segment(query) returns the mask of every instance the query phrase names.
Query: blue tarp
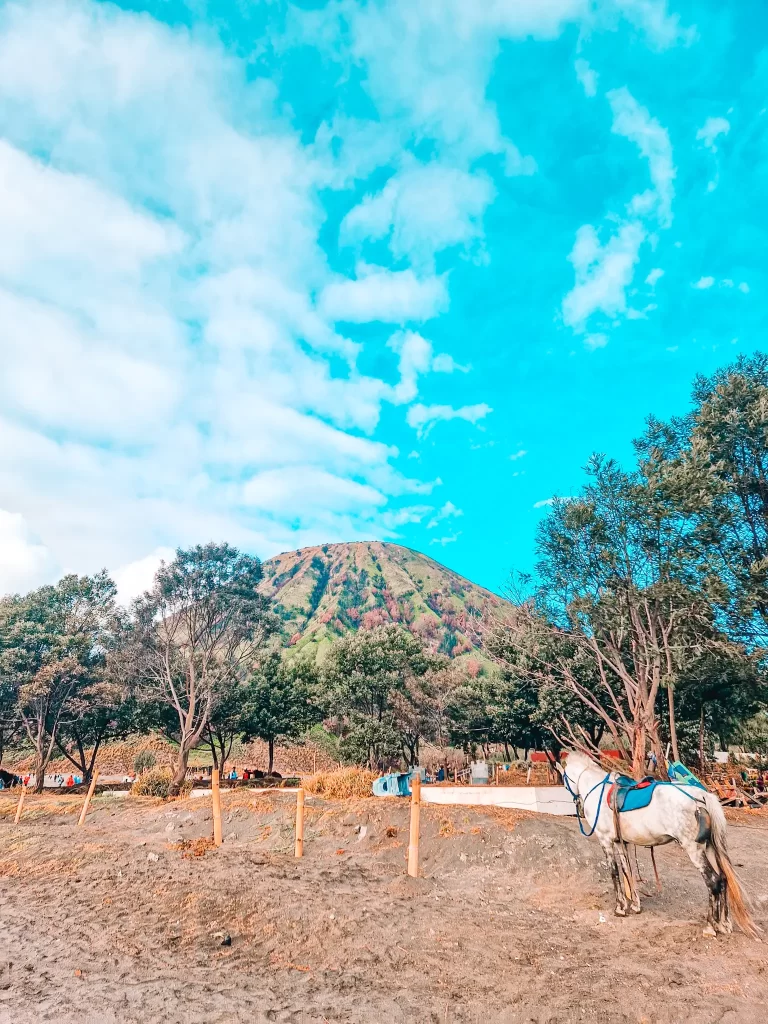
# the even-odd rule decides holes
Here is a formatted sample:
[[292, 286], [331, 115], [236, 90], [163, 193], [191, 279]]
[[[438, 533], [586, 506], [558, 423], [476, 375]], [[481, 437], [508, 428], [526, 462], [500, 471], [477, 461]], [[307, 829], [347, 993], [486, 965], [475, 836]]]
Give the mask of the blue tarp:
[[410, 786], [411, 771], [402, 773], [389, 773], [373, 781], [373, 795], [378, 796], [410, 796], [411, 791]]

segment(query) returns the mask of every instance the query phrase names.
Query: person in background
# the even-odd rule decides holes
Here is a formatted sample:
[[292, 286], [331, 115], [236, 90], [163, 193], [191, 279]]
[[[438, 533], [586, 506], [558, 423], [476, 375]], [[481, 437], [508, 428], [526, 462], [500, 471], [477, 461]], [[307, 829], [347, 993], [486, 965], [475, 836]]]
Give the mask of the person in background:
[[230, 780], [237, 780], [238, 776], [236, 768], [233, 767], [231, 771], [229, 776]]
[[70, 787], [74, 786], [74, 779], [72, 775], [70, 774], [66, 782], [66, 787]]
[[756, 784], [755, 789], [760, 793], [765, 793], [765, 779], [762, 771], [759, 771], [757, 775]]

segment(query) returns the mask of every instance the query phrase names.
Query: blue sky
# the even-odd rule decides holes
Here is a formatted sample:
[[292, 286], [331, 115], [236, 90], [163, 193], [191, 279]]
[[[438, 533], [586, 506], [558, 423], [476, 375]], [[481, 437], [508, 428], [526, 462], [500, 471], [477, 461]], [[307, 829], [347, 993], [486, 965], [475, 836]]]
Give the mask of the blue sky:
[[224, 538], [263, 557], [304, 544], [373, 538], [396, 541], [427, 552], [481, 584], [498, 589], [513, 569], [531, 568], [535, 528], [552, 496], [574, 494], [591, 451], [626, 459], [648, 413], [666, 416], [686, 409], [692, 377], [761, 346], [765, 322], [768, 18], [763, 3], [671, 0], [423, 0], [214, 3], [203, 0], [108, 3], [26, 0], [0, 9], [0, 590], [23, 590], [69, 571], [113, 570], [125, 598], [147, 584], [157, 561], [177, 546]]

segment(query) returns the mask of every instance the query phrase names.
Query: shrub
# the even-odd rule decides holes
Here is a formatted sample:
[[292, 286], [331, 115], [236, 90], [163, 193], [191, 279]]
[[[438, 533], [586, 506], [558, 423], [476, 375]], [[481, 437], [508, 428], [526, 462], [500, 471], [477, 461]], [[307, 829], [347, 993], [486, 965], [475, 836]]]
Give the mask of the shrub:
[[332, 799], [340, 799], [352, 797], [372, 797], [372, 785], [378, 774], [362, 767], [350, 767], [331, 772], [321, 772], [309, 779], [304, 781], [303, 786], [309, 792]]
[[138, 775], [149, 769], [153, 768], [157, 762], [157, 758], [154, 752], [149, 749], [143, 749], [136, 754], [133, 764], [135, 772]]
[[[132, 785], [131, 796], [146, 796], [167, 798], [173, 777], [173, 773], [170, 768], [159, 766], [153, 766], [143, 771]], [[185, 780], [181, 792], [182, 797], [188, 795], [192, 787], [191, 781]]]

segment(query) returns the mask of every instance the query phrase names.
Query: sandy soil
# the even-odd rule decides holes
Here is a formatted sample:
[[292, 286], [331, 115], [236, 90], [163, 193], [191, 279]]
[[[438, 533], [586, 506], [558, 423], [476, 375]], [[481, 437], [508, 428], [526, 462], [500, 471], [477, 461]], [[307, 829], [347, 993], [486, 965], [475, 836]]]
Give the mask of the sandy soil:
[[[666, 889], [635, 919], [614, 919], [608, 879], [595, 842], [581, 838], [573, 821], [515, 812], [423, 807], [422, 878], [411, 880], [405, 874], [408, 808], [406, 802], [367, 800], [331, 803], [308, 798], [305, 859], [293, 859], [292, 794], [224, 793], [226, 843], [218, 850], [204, 850], [211, 827], [208, 798], [168, 804], [100, 796], [82, 830], [75, 823], [80, 800], [71, 796], [30, 798], [21, 825], [12, 825], [12, 796], [0, 796], [0, 927], [5, 961], [0, 966], [0, 1024], [50, 1021], [76, 1024], [237, 1024], [512, 1024], [580, 1021], [631, 1024], [764, 1022], [768, 1017], [768, 947], [735, 935], [729, 940], [702, 937], [706, 901], [703, 883], [678, 849], [664, 849], [658, 858]], [[731, 848], [764, 925], [768, 916], [768, 816], [739, 814], [731, 829]]]

